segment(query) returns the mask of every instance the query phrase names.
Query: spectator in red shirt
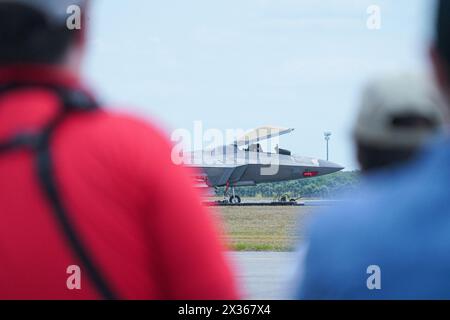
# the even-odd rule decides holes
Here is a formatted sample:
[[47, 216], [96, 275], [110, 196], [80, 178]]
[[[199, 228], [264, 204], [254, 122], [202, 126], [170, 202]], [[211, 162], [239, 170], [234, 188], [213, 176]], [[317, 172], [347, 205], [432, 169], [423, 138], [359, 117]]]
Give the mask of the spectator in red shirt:
[[236, 299], [238, 294], [210, 213], [202, 205], [185, 169], [175, 166], [171, 160], [171, 146], [158, 129], [153, 126], [130, 117], [103, 111], [80, 81], [78, 72], [84, 45], [84, 30], [70, 30], [66, 27], [67, 7], [75, 3], [84, 11], [86, 0], [1, 0], [0, 5], [0, 292], [0, 299]]

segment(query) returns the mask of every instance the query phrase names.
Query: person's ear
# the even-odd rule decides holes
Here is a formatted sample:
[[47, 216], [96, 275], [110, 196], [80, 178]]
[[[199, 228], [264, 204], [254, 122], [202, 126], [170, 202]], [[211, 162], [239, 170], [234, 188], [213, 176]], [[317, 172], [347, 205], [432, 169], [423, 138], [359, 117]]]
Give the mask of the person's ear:
[[85, 50], [86, 44], [85, 35], [85, 31], [82, 29], [74, 31], [76, 33], [72, 43], [68, 49], [63, 63], [70, 71], [78, 74], [80, 71], [82, 66]]
[[438, 85], [444, 94], [445, 93], [450, 98], [450, 81], [449, 77], [450, 71], [448, 63], [444, 60], [434, 44], [430, 49], [430, 56], [433, 68], [434, 76], [436, 81]]
[[76, 33], [74, 39], [73, 46], [75, 50], [81, 53], [84, 53], [87, 43], [87, 36], [88, 36], [87, 32], [88, 26], [87, 27], [88, 22], [88, 18], [87, 16], [90, 12], [89, 7], [89, 3], [86, 4], [86, 5], [82, 7], [81, 14], [81, 28], [78, 30], [74, 30], [72, 31]]
[[87, 42], [87, 34], [85, 30], [87, 29], [83, 28], [79, 30], [78, 30], [74, 40], [74, 46], [79, 50], [83, 52], [85, 51]]

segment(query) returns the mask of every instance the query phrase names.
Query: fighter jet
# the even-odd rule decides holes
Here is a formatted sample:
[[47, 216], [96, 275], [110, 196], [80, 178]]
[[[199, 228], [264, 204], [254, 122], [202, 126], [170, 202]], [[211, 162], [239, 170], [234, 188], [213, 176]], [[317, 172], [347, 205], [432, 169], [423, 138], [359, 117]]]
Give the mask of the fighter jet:
[[186, 166], [196, 168], [201, 174], [195, 177], [197, 187], [226, 187], [224, 196], [231, 205], [241, 203], [241, 197], [236, 194], [235, 187], [246, 186], [255, 186], [260, 183], [277, 182], [310, 178], [333, 173], [345, 169], [341, 165], [328, 161], [310, 157], [292, 155], [289, 150], [281, 149], [276, 145], [274, 152], [263, 152], [260, 142], [266, 140], [278, 137], [293, 132], [294, 128], [285, 128], [270, 126], [265, 126], [250, 131], [230, 145], [221, 146], [216, 148], [191, 152], [184, 155]]

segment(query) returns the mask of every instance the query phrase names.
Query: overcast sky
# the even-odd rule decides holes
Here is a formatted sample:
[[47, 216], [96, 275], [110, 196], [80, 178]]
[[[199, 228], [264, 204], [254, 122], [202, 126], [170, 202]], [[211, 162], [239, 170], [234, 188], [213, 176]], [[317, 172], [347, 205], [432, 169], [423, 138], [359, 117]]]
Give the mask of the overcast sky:
[[[433, 2], [428, 0], [322, 0], [169, 0], [159, 1], [137, 0], [96, 0], [92, 8], [90, 38], [85, 73], [104, 100], [117, 110], [122, 110], [161, 122], [168, 131], [178, 128], [193, 129], [193, 121], [201, 120], [206, 128], [228, 129], [233, 128], [248, 129], [268, 124], [297, 128], [295, 132], [281, 140], [282, 147], [292, 149], [296, 154], [326, 158], [323, 131], [332, 131], [330, 159], [352, 169], [356, 168], [350, 134], [351, 124], [355, 117], [361, 88], [369, 78], [387, 72], [428, 70], [427, 50]], [[368, 7], [374, 4], [381, 8], [381, 30], [369, 30], [366, 25]]]

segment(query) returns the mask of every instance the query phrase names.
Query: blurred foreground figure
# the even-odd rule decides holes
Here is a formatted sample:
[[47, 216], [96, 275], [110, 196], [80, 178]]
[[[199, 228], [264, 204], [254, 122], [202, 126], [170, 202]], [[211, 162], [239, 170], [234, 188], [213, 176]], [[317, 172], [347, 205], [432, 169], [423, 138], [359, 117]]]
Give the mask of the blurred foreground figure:
[[365, 89], [358, 117], [354, 129], [354, 137], [358, 160], [362, 170], [366, 173], [372, 173], [377, 170], [388, 169], [398, 166], [404, 165], [407, 161], [411, 160], [428, 140], [438, 134], [443, 128], [445, 119], [443, 102], [436, 88], [430, 84], [430, 79], [423, 79], [418, 76], [404, 74], [400, 75], [387, 77], [372, 81]]
[[[319, 217], [311, 227], [308, 251], [306, 255], [306, 265], [302, 276], [303, 280], [298, 292], [298, 297], [305, 299], [450, 299], [450, 254], [450, 203], [449, 199], [450, 179], [450, 139], [447, 134], [431, 145], [415, 160], [402, 168], [381, 172], [368, 178], [351, 204], [345, 205]], [[440, 3], [436, 47], [432, 52], [438, 81], [446, 96], [450, 97], [450, 1], [442, 0]]]
[[233, 299], [237, 297], [232, 276], [226, 262], [211, 218], [202, 206], [198, 195], [191, 188], [189, 175], [171, 162], [171, 146], [158, 129], [133, 118], [102, 111], [94, 97], [80, 82], [79, 73], [84, 43], [84, 23], [81, 30], [71, 30], [66, 26], [68, 6], [75, 4], [81, 6], [83, 16], [86, 3], [81, 0], [0, 0], [0, 277], [0, 299]]

